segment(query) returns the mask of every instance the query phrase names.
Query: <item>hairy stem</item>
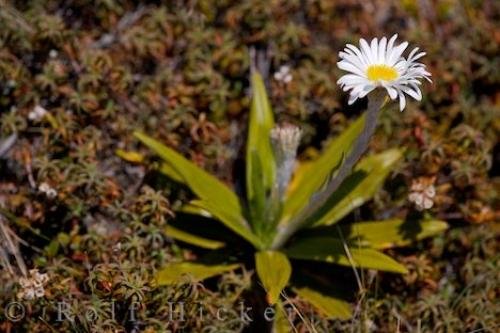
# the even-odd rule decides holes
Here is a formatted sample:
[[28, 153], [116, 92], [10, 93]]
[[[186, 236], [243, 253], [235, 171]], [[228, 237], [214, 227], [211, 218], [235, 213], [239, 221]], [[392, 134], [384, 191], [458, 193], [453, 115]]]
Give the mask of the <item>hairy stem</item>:
[[323, 206], [331, 195], [335, 192], [351, 171], [368, 147], [369, 142], [374, 133], [376, 128], [377, 118], [384, 101], [385, 96], [382, 92], [376, 91], [368, 97], [368, 105], [364, 127], [363, 131], [356, 140], [353, 148], [347, 156], [336, 175], [328, 184], [325, 189], [313, 196], [307, 206], [296, 216], [290, 220], [288, 224], [282, 226], [275, 238], [271, 249], [280, 249], [290, 237], [307, 222], [307, 220], [312, 214]]

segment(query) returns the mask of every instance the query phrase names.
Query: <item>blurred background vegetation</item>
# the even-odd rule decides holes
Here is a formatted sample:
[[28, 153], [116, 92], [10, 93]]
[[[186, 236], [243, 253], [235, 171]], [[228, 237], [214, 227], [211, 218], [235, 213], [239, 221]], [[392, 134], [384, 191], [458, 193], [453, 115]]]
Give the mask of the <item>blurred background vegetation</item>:
[[[198, 1], [55, 0], [51, 1], [0, 1], [0, 141], [16, 133], [16, 142], [0, 160], [0, 211], [4, 225], [23, 240], [20, 249], [27, 266], [49, 274], [44, 296], [27, 302], [27, 316], [15, 323], [0, 310], [0, 332], [153, 332], [171, 330], [229, 332], [241, 330], [238, 303], [251, 285], [251, 271], [238, 271], [207, 282], [155, 289], [150, 282], [155, 270], [175, 258], [192, 259], [198, 253], [172, 240], [163, 230], [174, 216], [172, 210], [189, 197], [187, 192], [139, 166], [127, 164], [115, 155], [116, 148], [147, 151], [132, 138], [132, 131], [138, 129], [149, 133], [229, 183], [241, 172], [249, 99], [249, 48], [266, 52], [270, 68], [266, 78], [277, 121], [298, 124], [305, 131], [300, 151], [302, 157], [315, 153], [326, 139], [337, 134], [365, 108], [366, 100], [347, 108], [347, 97], [335, 83], [342, 73], [336, 68], [337, 54], [345, 43], [395, 33], [428, 52], [424, 59], [435, 83], [424, 85], [424, 102], [410, 104], [401, 114], [396, 107], [381, 115], [381, 123], [369, 149], [375, 153], [391, 147], [406, 147], [405, 157], [375, 199], [352, 215], [351, 219], [404, 217], [424, 214], [449, 221], [451, 228], [445, 235], [390, 254], [409, 267], [410, 274], [400, 277], [389, 274], [364, 272], [355, 317], [349, 321], [328, 320], [290, 295], [288, 304], [298, 310], [290, 315], [298, 332], [317, 331], [402, 332], [497, 332], [500, 313], [498, 298], [500, 278], [498, 248], [500, 146], [498, 140], [500, 128], [500, 2], [492, 0], [424, 0], [384, 1], [380, 0]], [[437, 192], [432, 209], [422, 213], [407, 200], [412, 182], [421, 179], [433, 179]], [[19, 291], [17, 280], [5, 269], [0, 272], [0, 305], [3, 310]], [[229, 308], [226, 321], [201, 322], [195, 314], [201, 304], [212, 309], [222, 306]], [[65, 299], [79, 316], [75, 322], [56, 322], [56, 302]], [[168, 300], [189, 302], [185, 321], [168, 320]], [[127, 321], [127, 306], [139, 301], [138, 322]], [[85, 317], [85, 307], [103, 309], [96, 321]], [[289, 65], [290, 80], [273, 75]], [[114, 299], [117, 312], [113, 318], [107, 310]]]

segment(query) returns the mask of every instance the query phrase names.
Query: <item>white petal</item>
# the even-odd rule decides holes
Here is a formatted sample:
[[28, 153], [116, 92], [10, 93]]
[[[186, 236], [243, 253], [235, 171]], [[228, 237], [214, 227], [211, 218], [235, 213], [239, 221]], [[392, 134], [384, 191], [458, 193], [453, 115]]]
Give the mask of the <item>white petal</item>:
[[347, 44], [346, 47], [347, 48], [351, 50], [357, 55], [361, 62], [365, 65], [369, 64], [368, 63], [368, 59], [367, 58], [363, 56], [362, 52], [355, 46], [351, 44]]
[[366, 41], [367, 40], [361, 39], [360, 38], [360, 43], [361, 49], [367, 61], [367, 64], [373, 64], [373, 62], [371, 56], [371, 51], [370, 47]]
[[398, 72], [407, 72], [408, 70], [408, 62], [404, 59], [399, 60], [396, 64], [392, 65]]
[[359, 94], [359, 98], [361, 98], [365, 97], [365, 96], [376, 88], [376, 86], [372, 85], [365, 85], [361, 93]]
[[399, 97], [400, 111], [403, 111], [406, 105], [406, 99], [403, 93], [399, 92]]
[[337, 66], [341, 69], [349, 72], [357, 74], [364, 77], [366, 74], [363, 72], [361, 70], [351, 63], [344, 60], [337, 62]]
[[396, 90], [392, 87], [388, 85], [384, 85], [384, 86], [388, 93], [391, 99], [392, 100], [396, 99], [398, 94]]
[[394, 43], [398, 36], [397, 34], [394, 34], [390, 39], [387, 46], [387, 52], [393, 51], [392, 50]]
[[339, 56], [342, 54], [344, 60], [351, 63], [359, 69], [364, 72], [365, 70], [366, 65], [364, 64], [360, 58], [353, 54], [348, 54], [340, 51]]
[[371, 42], [371, 55], [373, 63], [378, 63], [378, 40], [377, 38], [373, 38]]
[[351, 91], [350, 94], [350, 104], [352, 104], [356, 99], [361, 98], [362, 98], [361, 94], [366, 91], [368, 91], [369, 92], [373, 85], [369, 83], [365, 83], [367, 84], [359, 84], [355, 86], [354, 87]]
[[422, 94], [419, 87], [415, 84], [414, 83], [410, 83], [409, 86], [417, 93], [418, 97], [417, 101], [418, 100], [419, 102], [422, 98]]
[[416, 52], [420, 49], [417, 47], [415, 47], [410, 53], [408, 57], [408, 62], [411, 62], [411, 60], [414, 54], [416, 54]]
[[361, 92], [366, 88], [364, 87], [370, 85], [368, 84], [359, 84], [355, 86], [354, 86], [351, 92], [351, 95], [356, 95], [354, 96], [360, 97]]
[[358, 95], [351, 94], [349, 97], [348, 104], [348, 105], [352, 105], [358, 98]]
[[387, 60], [387, 65], [391, 66], [393, 65], [400, 60], [402, 54], [407, 47], [408, 46], [408, 42], [403, 42], [403, 43], [394, 48], [394, 49]]
[[344, 91], [350, 90], [356, 87], [357, 86], [366, 84], [368, 81], [367, 79], [357, 76], [353, 74], [348, 74], [349, 76], [346, 75], [340, 78], [337, 82]]
[[337, 83], [342, 84], [353, 84], [363, 82], [367, 79], [355, 74], [345, 74], [347, 75], [343, 75], [337, 82]]
[[386, 52], [387, 38], [385, 37], [383, 37], [380, 42], [378, 52], [378, 62], [381, 63], [385, 63], [385, 56]]
[[413, 62], [421, 58], [426, 55], [426, 52], [421, 52], [419, 53], [412, 58], [411, 61]]
[[396, 34], [394, 34], [390, 39], [387, 46], [385, 58], [387, 64], [387, 61], [390, 57], [391, 53], [392, 55], [394, 43], [398, 35]]
[[416, 92], [410, 88], [408, 87], [403, 87], [403, 91], [410, 96], [416, 100], [419, 101], [421, 100], [421, 95], [420, 95]]

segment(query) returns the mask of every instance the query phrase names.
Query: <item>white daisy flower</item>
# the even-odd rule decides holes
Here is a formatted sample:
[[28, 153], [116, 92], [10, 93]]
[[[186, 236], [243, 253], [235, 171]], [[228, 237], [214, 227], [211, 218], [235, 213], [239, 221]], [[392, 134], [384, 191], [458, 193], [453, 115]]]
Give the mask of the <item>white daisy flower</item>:
[[337, 82], [345, 91], [350, 91], [349, 106], [359, 98], [362, 98], [375, 89], [379, 87], [385, 88], [393, 101], [398, 97], [401, 112], [405, 107], [406, 103], [405, 93], [417, 100], [421, 100], [422, 96], [419, 86], [421, 84], [420, 79], [424, 78], [431, 82], [430, 78], [431, 74], [425, 70], [425, 65], [416, 61], [426, 54], [425, 52], [418, 52], [419, 48], [414, 48], [406, 59], [402, 55], [408, 45], [408, 41], [395, 46], [397, 33], [388, 40], [385, 36], [379, 40], [375, 37], [369, 45], [365, 39], [360, 39], [360, 48], [348, 43], [344, 50], [338, 53], [341, 60], [337, 64], [339, 68], [350, 73], [341, 77]]

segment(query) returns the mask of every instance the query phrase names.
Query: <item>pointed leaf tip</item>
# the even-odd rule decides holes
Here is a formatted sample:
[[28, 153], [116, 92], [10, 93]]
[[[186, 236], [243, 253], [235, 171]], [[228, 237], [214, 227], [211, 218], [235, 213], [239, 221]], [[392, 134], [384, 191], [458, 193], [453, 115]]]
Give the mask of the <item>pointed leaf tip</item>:
[[186, 281], [201, 281], [236, 269], [240, 267], [240, 264], [216, 265], [209, 265], [191, 262], [182, 262], [178, 263], [172, 263], [165, 266], [156, 274], [156, 283], [159, 285], [169, 285], [188, 282]]
[[291, 275], [291, 266], [289, 260], [283, 253], [275, 251], [261, 251], [256, 253], [255, 257], [256, 263], [256, 271], [267, 293], [269, 304], [275, 304], [279, 299], [281, 292], [287, 285]]

